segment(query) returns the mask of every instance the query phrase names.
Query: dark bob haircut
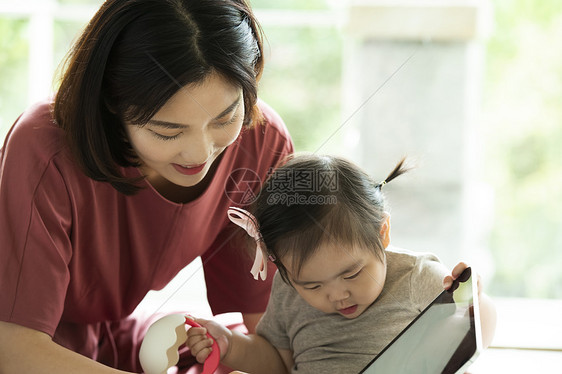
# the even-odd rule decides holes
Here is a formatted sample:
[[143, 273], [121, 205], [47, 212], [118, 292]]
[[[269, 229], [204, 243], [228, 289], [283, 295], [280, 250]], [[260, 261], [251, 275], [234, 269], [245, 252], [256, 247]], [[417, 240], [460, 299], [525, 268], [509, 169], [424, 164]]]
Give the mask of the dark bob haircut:
[[281, 260], [291, 260], [291, 266], [298, 274], [306, 261], [324, 244], [331, 243], [343, 246], [355, 246], [372, 250], [379, 259], [384, 260], [384, 250], [379, 233], [386, 217], [384, 196], [381, 190], [383, 185], [407, 171], [404, 165], [404, 160], [400, 161], [383, 182], [375, 182], [367, 173], [351, 162], [339, 157], [302, 154], [290, 157], [284, 165], [276, 169], [266, 182], [251, 209], [259, 225], [260, 233], [268, 252], [264, 256], [271, 256], [285, 282], [291, 285], [286, 267]]
[[261, 119], [257, 105], [257, 83], [263, 69], [261, 30], [245, 0], [107, 0], [89, 23], [69, 53], [54, 104], [54, 119], [67, 134], [69, 146], [77, 161], [87, 176], [95, 180], [107, 182], [124, 194], [133, 194], [139, 190], [138, 180], [125, 177], [119, 167], [139, 166], [139, 162], [128, 140], [124, 126], [124, 120], [143, 126], [181, 87], [202, 81], [212, 73], [217, 73], [230, 83], [242, 89], [245, 107], [244, 127], [248, 127]]

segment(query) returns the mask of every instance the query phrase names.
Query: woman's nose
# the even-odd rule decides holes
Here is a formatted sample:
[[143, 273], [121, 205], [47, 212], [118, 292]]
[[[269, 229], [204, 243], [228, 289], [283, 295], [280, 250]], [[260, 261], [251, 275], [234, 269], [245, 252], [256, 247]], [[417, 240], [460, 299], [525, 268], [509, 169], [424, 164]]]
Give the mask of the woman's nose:
[[205, 162], [209, 158], [212, 153], [212, 141], [208, 135], [204, 131], [196, 134], [190, 134], [189, 139], [182, 144], [181, 155], [183, 159], [187, 162], [191, 164], [200, 164]]

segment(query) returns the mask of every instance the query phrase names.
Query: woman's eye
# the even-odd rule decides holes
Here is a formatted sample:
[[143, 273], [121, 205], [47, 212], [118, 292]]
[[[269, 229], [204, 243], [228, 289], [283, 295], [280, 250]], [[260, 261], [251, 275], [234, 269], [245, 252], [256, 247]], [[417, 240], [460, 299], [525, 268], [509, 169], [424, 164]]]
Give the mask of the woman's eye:
[[168, 141], [169, 140], [173, 140], [179, 137], [181, 133], [169, 136], [170, 135], [164, 135], [154, 131], [150, 130], [153, 135], [159, 139]]
[[236, 114], [234, 114], [232, 118], [225, 122], [219, 122], [218, 125], [220, 127], [228, 126], [236, 121], [239, 115], [237, 112]]
[[360, 269], [358, 272], [350, 276], [344, 278], [344, 279], [349, 280], [357, 278], [360, 275], [361, 271]]

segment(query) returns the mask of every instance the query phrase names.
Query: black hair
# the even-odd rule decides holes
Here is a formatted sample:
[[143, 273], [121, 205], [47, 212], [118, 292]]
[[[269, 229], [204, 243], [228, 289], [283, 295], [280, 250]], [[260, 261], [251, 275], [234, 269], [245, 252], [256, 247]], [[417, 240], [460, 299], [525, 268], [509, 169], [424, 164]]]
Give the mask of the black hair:
[[261, 30], [249, 7], [244, 0], [106, 0], [89, 23], [67, 56], [66, 66], [54, 104], [54, 118], [58, 125], [65, 130], [72, 153], [86, 175], [95, 180], [109, 182], [122, 193], [133, 194], [139, 190], [138, 179], [125, 178], [120, 167], [139, 166], [139, 161], [126, 136], [124, 121], [140, 125], [146, 123], [181, 87], [201, 82], [212, 73], [217, 73], [229, 82], [242, 89], [245, 108], [244, 126], [249, 127], [261, 118], [257, 106], [257, 83], [263, 70]]
[[295, 155], [270, 175], [251, 209], [259, 225], [260, 232], [268, 253], [274, 260], [284, 281], [290, 284], [287, 270], [280, 260], [288, 256], [292, 262], [292, 267], [298, 273], [306, 261], [326, 242], [372, 249], [381, 261], [384, 259], [384, 250], [379, 235], [381, 227], [386, 218], [384, 196], [382, 192], [382, 186], [409, 170], [405, 165], [405, 159], [401, 160], [383, 182], [377, 183], [365, 172], [347, 159], [331, 156], [305, 155]]

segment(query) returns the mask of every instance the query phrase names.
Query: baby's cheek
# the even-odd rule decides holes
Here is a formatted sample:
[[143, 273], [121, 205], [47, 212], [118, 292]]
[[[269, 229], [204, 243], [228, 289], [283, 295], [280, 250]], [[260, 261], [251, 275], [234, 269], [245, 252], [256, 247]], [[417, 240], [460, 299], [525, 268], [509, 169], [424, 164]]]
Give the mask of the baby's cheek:
[[325, 313], [332, 313], [334, 312], [334, 308], [333, 304], [327, 301], [321, 302], [323, 301], [317, 301], [313, 307]]
[[316, 309], [326, 313], [327, 312], [326, 307], [321, 301], [321, 298], [317, 296], [313, 296], [299, 292], [299, 293], [304, 300], [311, 306]]

